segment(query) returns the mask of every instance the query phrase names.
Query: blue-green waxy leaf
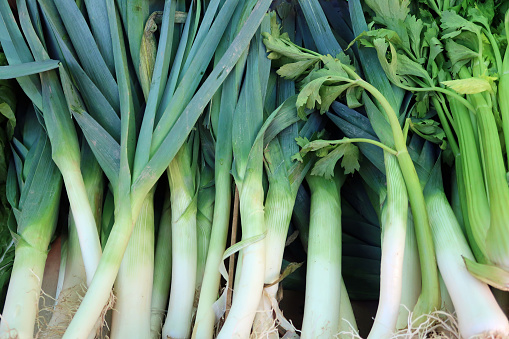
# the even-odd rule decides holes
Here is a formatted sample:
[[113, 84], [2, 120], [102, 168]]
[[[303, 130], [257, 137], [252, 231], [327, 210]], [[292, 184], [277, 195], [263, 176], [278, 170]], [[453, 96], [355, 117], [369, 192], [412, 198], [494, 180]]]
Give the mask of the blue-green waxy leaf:
[[55, 55], [55, 58], [63, 62], [64, 58], [57, 42], [57, 37], [64, 41], [67, 49], [70, 50], [74, 58], [77, 58], [76, 52], [73, 47], [71, 41], [60, 16], [53, 0], [36, 0], [41, 11], [41, 17], [45, 25], [48, 29], [45, 35], [47, 45], [47, 49], [51, 55]]
[[[163, 15], [163, 19], [157, 52], [155, 56], [155, 63], [151, 79], [149, 91], [142, 124], [140, 129], [133, 172], [136, 177], [142, 167], [147, 163], [150, 157], [150, 148], [152, 136], [158, 105], [162, 105], [161, 103], [163, 95], [168, 79], [168, 72], [173, 42], [174, 20], [176, 5], [176, 0], [166, 0]], [[142, 57], [141, 62], [141, 66], [145, 65], [145, 61]]]
[[343, 49], [347, 49], [348, 42], [354, 40], [355, 36], [352, 30], [352, 24], [349, 15], [349, 9], [350, 3], [340, 2], [320, 1], [320, 4], [324, 10], [326, 16], [333, 30], [338, 41]]
[[97, 46], [97, 44], [81, 12], [73, 1], [59, 0], [54, 1], [63, 22], [75, 49], [82, 66], [87, 74], [94, 83], [101, 91], [112, 105], [114, 107], [118, 106], [118, 87], [112, 74], [106, 64]]
[[73, 111], [73, 115], [80, 126], [87, 141], [102, 169], [113, 186], [117, 185], [120, 169], [120, 146], [95, 120], [85, 111]]
[[79, 96], [65, 70], [61, 69], [60, 75], [64, 92], [69, 110], [73, 115], [80, 126], [91, 149], [109, 180], [114, 185], [118, 181], [120, 158], [120, 147], [117, 141], [92, 117], [87, 113]]
[[167, 107], [174, 93], [177, 86], [182, 66], [184, 62], [184, 54], [186, 50], [187, 42], [189, 38], [191, 27], [191, 19], [192, 15], [193, 7], [191, 7], [183, 28], [182, 31], [179, 44], [172, 62], [170, 72], [168, 76], [167, 83], [164, 89], [156, 115], [155, 120], [153, 124], [157, 124]]
[[116, 140], [120, 140], [120, 120], [117, 113], [120, 109], [119, 106], [113, 106], [93, 82], [82, 68], [65, 43], [65, 42], [60, 36], [56, 35], [61, 51], [65, 59], [64, 62], [73, 78], [74, 82], [82, 97], [90, 113], [115, 139]]
[[[53, 159], [58, 166], [62, 166], [65, 164], [79, 164], [79, 148], [75, 128], [66, 104], [62, 88], [57, 75], [54, 70], [44, 72], [40, 73], [40, 78], [42, 90], [42, 110], [44, 117], [44, 124], [49, 137], [51, 141], [52, 153]], [[26, 39], [36, 61], [42, 61], [50, 59], [31, 23], [27, 12], [26, 3], [22, 0], [18, 9], [21, 15], [20, 22]]]
[[[404, 95], [404, 91], [398, 88], [393, 88], [384, 72], [382, 66], [378, 60], [377, 52], [373, 49], [359, 46], [358, 51], [358, 57], [367, 81], [377, 88], [387, 99], [396, 112], [400, 111], [398, 110]], [[351, 0], [349, 3], [350, 17], [352, 22], [352, 26], [355, 36], [359, 35], [363, 32], [368, 30], [368, 26], [365, 20], [362, 7], [360, 0]]]
[[48, 59], [43, 61], [37, 61], [26, 63], [14, 65], [6, 66], [0, 66], [0, 79], [9, 79], [21, 77], [36, 74], [53, 69], [58, 68], [59, 62], [58, 60], [52, 60]]
[[[8, 159], [2, 158], [8, 154], [3, 154], [2, 149], [7, 147], [7, 142], [13, 137], [16, 120], [15, 114], [17, 105], [17, 99], [15, 90], [14, 81], [10, 80], [0, 80], [0, 120], [7, 121], [3, 123], [5, 127], [4, 134], [0, 134], [0, 181], [4, 176], [2, 172], [2, 166], [7, 171]], [[0, 51], [0, 57], [3, 55]]]
[[201, 46], [201, 52], [196, 54], [188, 68], [182, 76], [174, 94], [174, 98], [178, 98], [178, 100], [171, 100], [165, 109], [154, 131], [151, 150], [151, 155], [153, 155], [175, 123], [181, 113], [192, 98], [213, 56], [213, 53], [206, 53], [207, 50], [213, 52], [217, 47], [223, 34], [226, 29], [227, 23], [238, 3], [232, 0], [227, 0], [217, 15]]
[[39, 37], [39, 39], [43, 40], [44, 33], [43, 31], [41, 18], [37, 0], [28, 0], [26, 1], [28, 8], [29, 14], [33, 23], [34, 29], [36, 30], [37, 34]]
[[[53, 159], [58, 166], [64, 166], [64, 164], [79, 164], [79, 147], [75, 128], [68, 110], [64, 94], [59, 80], [55, 70], [52, 70], [40, 73], [40, 77], [42, 90], [42, 112], [44, 116], [44, 123], [48, 136], [51, 140], [52, 154]], [[47, 60], [49, 56], [44, 48], [26, 14], [20, 19], [25, 37], [36, 60], [39, 61]], [[19, 10], [21, 14], [26, 13], [26, 6], [20, 6]], [[27, 4], [21, 1], [20, 5]]]
[[[16, 22], [6, 1], [0, 1], [0, 43], [7, 59], [10, 65], [16, 65], [35, 61], [17, 26]], [[41, 87], [39, 78], [35, 75], [29, 75], [31, 76], [19, 77], [17, 80], [23, 90], [35, 105], [40, 108], [42, 104]]]
[[261, 74], [264, 72], [258, 56], [259, 49], [262, 48], [256, 39], [253, 39], [249, 51], [246, 69], [246, 75], [243, 87], [238, 100], [233, 122], [233, 129], [232, 133], [233, 149], [235, 160], [235, 171], [239, 179], [243, 179], [249, 156], [253, 145], [259, 130], [263, 123], [263, 95]]
[[387, 145], [393, 147], [394, 143], [391, 127], [387, 119], [385, 112], [379, 110], [375, 104], [367, 94], [364, 94], [364, 102], [366, 106], [367, 113], [370, 120], [373, 128], [381, 142]]
[[110, 31], [108, 22], [106, 4], [104, 0], [85, 0], [85, 5], [93, 36], [102, 55], [106, 64], [113, 74], [114, 69], [114, 62]]
[[61, 161], [67, 163], [71, 159], [77, 164], [79, 164], [79, 147], [75, 128], [71, 119], [71, 115], [67, 107], [63, 91], [57, 76], [52, 71], [41, 74], [41, 79], [43, 91], [43, 110], [45, 124], [48, 135], [52, 141], [52, 152], [54, 161], [61, 166]]
[[145, 27], [145, 23], [150, 14], [149, 11], [149, 2], [145, 0], [127, 0], [127, 4], [126, 8], [127, 18], [124, 22], [127, 33], [131, 55], [136, 73], [139, 75], [140, 67], [140, 51]]
[[317, 0], [298, 0], [314, 40], [319, 52], [324, 55], [328, 54], [335, 56], [342, 52], [342, 50], [339, 44], [333, 34], [323, 10]]
[[271, 3], [271, 0], [262, 0], [257, 2], [248, 18], [228, 49], [211, 73], [189, 103], [171, 129], [171, 130], [163, 139], [160, 146], [154, 154], [147, 165], [138, 177], [136, 178], [132, 188], [146, 194], [166, 168], [184, 142], [206, 105], [238, 61], [254, 35]]
[[135, 136], [135, 113], [130, 83], [130, 75], [127, 60], [126, 50], [124, 49], [125, 43], [122, 27], [119, 15], [116, 9], [114, 0], [107, 0], [107, 8], [115, 62], [116, 77], [118, 84], [118, 93], [120, 102], [121, 122], [120, 157], [118, 184], [115, 195], [119, 195], [128, 202], [130, 194], [130, 188], [132, 180], [132, 168], [134, 157], [136, 137]]
[[[56, 209], [55, 202], [58, 206], [58, 199], [62, 182], [60, 173], [51, 158], [51, 150], [47, 136], [42, 136], [38, 143], [34, 146], [36, 150], [33, 161], [24, 165], [30, 165], [29, 174], [24, 187], [21, 193], [19, 207], [22, 211], [21, 217], [18, 221], [18, 233], [22, 233], [26, 227], [32, 226], [32, 223], [43, 216], [48, 216], [48, 208]], [[45, 227], [53, 227], [56, 225], [49, 225]], [[56, 222], [56, 216], [51, 216], [53, 217]], [[55, 194], [57, 196], [55, 201]]]
[[183, 54], [183, 66], [178, 80], [180, 81], [187, 71], [194, 59], [201, 50], [204, 41], [212, 28], [213, 20], [217, 20], [217, 9], [221, 3], [217, 0], [209, 1], [209, 3], [201, 21], [200, 19], [202, 8], [201, 2], [194, 2], [192, 7], [188, 12], [190, 27], [185, 50]]
[[6, 183], [6, 196], [9, 203], [13, 208], [17, 209], [19, 200], [20, 193], [20, 189], [22, 182], [18, 180], [17, 171], [13, 161], [9, 162], [9, 166]]

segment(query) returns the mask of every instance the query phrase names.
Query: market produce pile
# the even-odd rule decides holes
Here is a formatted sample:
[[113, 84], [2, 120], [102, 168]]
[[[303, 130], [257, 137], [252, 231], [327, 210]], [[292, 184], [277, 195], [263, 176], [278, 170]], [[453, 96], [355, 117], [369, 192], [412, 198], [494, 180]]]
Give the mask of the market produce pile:
[[[311, 338], [509, 338], [509, 1], [480, 0], [17, 0], [12, 3], [2, 0], [0, 8], [0, 338]], [[357, 328], [361, 316], [351, 305], [358, 301], [374, 301], [378, 308], [368, 328]], [[293, 290], [306, 298], [302, 312], [283, 307]]]

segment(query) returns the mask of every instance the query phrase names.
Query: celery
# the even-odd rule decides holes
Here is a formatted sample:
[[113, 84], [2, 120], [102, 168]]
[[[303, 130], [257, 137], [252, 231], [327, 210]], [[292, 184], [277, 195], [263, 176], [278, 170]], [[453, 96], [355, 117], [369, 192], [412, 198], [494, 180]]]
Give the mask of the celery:
[[[486, 335], [505, 336], [509, 335], [509, 322], [497, 303], [488, 286], [470, 275], [463, 263], [462, 257], [473, 260], [473, 256], [470, 250], [458, 223], [443, 191], [439, 158], [431, 172], [430, 177], [425, 189], [425, 194], [430, 221], [433, 232], [433, 238], [437, 251], [437, 261], [457, 314], [461, 336], [468, 337]], [[460, 280], [462, 286], [457, 286]], [[464, 304], [467, 299], [469, 304]]]

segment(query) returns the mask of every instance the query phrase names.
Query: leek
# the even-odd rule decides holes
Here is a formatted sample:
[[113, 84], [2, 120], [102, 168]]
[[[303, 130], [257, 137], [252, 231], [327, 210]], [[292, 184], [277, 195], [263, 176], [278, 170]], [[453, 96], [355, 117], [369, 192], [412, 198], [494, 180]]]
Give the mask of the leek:
[[[303, 324], [301, 338], [331, 338], [339, 332], [340, 324], [340, 307], [341, 279], [341, 222], [340, 189], [345, 177], [337, 172], [332, 181], [324, 178], [308, 174], [306, 178], [311, 190], [311, 203], [310, 216], [307, 272], [306, 277], [306, 295]], [[324, 294], [324, 289], [330, 293]]]
[[[40, 335], [41, 338], [51, 337], [52, 335], [63, 333], [72, 318], [73, 312], [79, 305], [81, 296], [86, 292], [86, 274], [75, 223], [71, 212], [69, 216], [68, 228], [67, 249], [63, 254], [62, 261], [65, 261], [64, 271], [61, 269], [59, 277], [63, 278], [61, 289], [56, 302], [51, 319], [46, 327]], [[88, 198], [94, 211], [94, 215], [97, 225], [100, 225], [101, 220], [102, 204], [104, 189], [103, 173], [86, 142], [83, 141], [81, 151], [81, 167]]]
[[[41, 127], [34, 123], [25, 130], [20, 140], [14, 140], [13, 148], [16, 152], [14, 160], [10, 163], [7, 184], [7, 196], [15, 215], [9, 221], [16, 232], [14, 236], [16, 245], [14, 262], [5, 303], [3, 309], [0, 327], [0, 334], [7, 336], [15, 336], [21, 339], [33, 338], [35, 322], [38, 314], [38, 304], [42, 281], [49, 244], [56, 228], [62, 183], [61, 175], [51, 158], [51, 149], [48, 138]], [[35, 114], [29, 110], [25, 116], [26, 121], [36, 118], [29, 113]]]
[[159, 338], [161, 334], [161, 330], [164, 322], [164, 317], [169, 294], [171, 279], [171, 227], [171, 207], [169, 191], [167, 191], [164, 199], [157, 237], [154, 262], [154, 272], [152, 292], [151, 303], [151, 338]]
[[[263, 105], [270, 64], [268, 59], [261, 53], [262, 43], [258, 32], [251, 45], [246, 68], [246, 79], [239, 98], [233, 122], [233, 147], [234, 159], [233, 170], [235, 181], [239, 191], [242, 232], [242, 242], [263, 235], [265, 231], [262, 178], [263, 170], [263, 135], [257, 133], [263, 122]], [[265, 240], [261, 239], [249, 245], [242, 250], [242, 259], [239, 259], [239, 266], [242, 266], [235, 283], [235, 293], [230, 312], [217, 338], [243, 338], [249, 336], [263, 288], [265, 260]], [[267, 30], [268, 22], [267, 16], [263, 28]], [[241, 126], [250, 128], [245, 130]]]

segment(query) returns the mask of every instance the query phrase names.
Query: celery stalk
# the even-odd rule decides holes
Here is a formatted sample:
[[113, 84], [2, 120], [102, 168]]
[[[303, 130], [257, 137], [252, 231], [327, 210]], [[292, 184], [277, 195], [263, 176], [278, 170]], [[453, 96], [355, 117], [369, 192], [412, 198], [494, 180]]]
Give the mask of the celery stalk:
[[444, 193], [442, 187], [440, 166], [437, 162], [425, 190], [426, 203], [432, 229], [433, 239], [437, 253], [437, 259], [439, 267], [455, 308], [458, 318], [460, 332], [463, 337], [468, 338], [473, 336], [488, 335], [504, 337], [509, 336], [509, 321], [498, 305], [488, 286], [470, 275], [464, 264], [462, 257], [473, 260], [473, 256], [464, 236]]

